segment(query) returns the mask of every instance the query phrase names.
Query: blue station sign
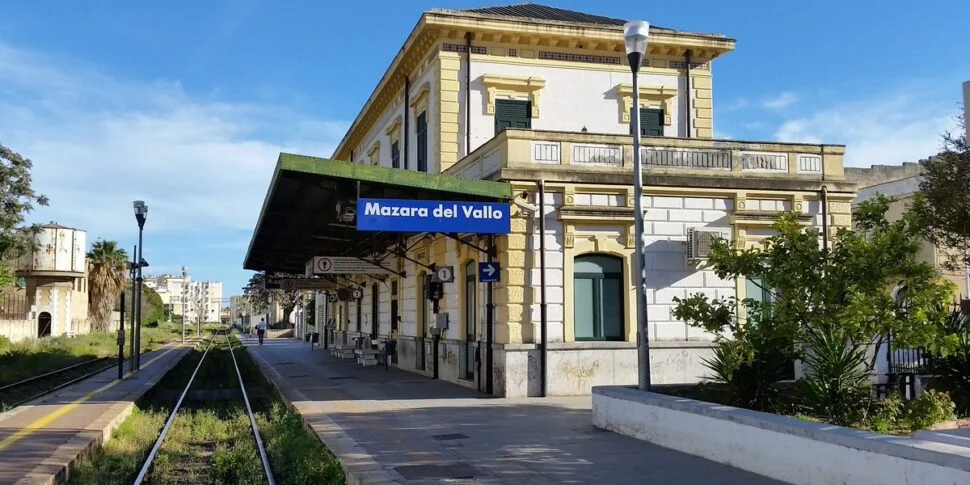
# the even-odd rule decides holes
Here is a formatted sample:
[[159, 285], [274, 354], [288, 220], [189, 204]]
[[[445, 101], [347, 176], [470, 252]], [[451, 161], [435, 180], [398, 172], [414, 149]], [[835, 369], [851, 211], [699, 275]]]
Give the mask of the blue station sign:
[[469, 233], [480, 234], [507, 234], [511, 232], [510, 221], [510, 203], [500, 203], [460, 201], [439, 201], [360, 198], [357, 204], [357, 229], [365, 231], [413, 232]]

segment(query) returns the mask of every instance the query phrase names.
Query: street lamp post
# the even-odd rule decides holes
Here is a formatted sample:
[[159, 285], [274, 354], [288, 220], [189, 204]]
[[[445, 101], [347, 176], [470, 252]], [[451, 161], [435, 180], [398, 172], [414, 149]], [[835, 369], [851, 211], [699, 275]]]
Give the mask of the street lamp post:
[[637, 289], [636, 294], [639, 389], [645, 391], [649, 390], [651, 386], [647, 308], [644, 243], [643, 238], [644, 228], [642, 200], [643, 180], [640, 141], [641, 133], [638, 72], [646, 51], [650, 24], [644, 21], [629, 21], [624, 26], [624, 42], [633, 80], [633, 106], [630, 115], [633, 134], [635, 229], [635, 266]]
[[181, 331], [181, 342], [184, 343], [185, 341], [185, 329], [186, 307], [186, 290], [187, 268], [184, 266], [181, 267], [182, 272], [181, 293], [182, 313], [180, 321]]
[[137, 291], [135, 295], [136, 308], [135, 308], [137, 324], [135, 330], [135, 366], [136, 370], [140, 370], [140, 348], [141, 318], [141, 310], [142, 300], [141, 296], [143, 280], [142, 268], [147, 265], [143, 257], [143, 229], [147, 219], [148, 207], [143, 200], [133, 201], [133, 206], [136, 219], [139, 229], [138, 239], [137, 276], [136, 280], [137, 284]]

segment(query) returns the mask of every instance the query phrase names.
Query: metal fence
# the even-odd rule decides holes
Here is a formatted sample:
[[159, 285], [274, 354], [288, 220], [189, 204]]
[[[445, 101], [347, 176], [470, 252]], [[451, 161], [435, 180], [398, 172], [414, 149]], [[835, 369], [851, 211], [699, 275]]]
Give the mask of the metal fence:
[[22, 320], [27, 318], [27, 314], [30, 307], [30, 302], [26, 295], [14, 294], [0, 294], [0, 319], [9, 320]]

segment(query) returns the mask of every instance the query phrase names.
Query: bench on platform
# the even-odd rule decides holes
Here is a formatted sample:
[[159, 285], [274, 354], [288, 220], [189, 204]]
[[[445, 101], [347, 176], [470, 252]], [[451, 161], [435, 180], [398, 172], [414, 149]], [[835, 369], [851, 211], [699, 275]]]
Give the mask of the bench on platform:
[[357, 365], [362, 366], [375, 366], [378, 362], [378, 358], [379, 350], [375, 349], [355, 349], [354, 351], [357, 361]]

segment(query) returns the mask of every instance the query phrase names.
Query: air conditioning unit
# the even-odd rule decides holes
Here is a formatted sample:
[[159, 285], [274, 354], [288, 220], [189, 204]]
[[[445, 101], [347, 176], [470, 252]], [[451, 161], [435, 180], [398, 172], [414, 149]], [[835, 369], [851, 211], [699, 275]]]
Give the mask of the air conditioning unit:
[[723, 231], [708, 229], [688, 228], [687, 233], [687, 257], [688, 261], [700, 261], [708, 259], [712, 249], [713, 242], [716, 237], [726, 239], [730, 238]]

